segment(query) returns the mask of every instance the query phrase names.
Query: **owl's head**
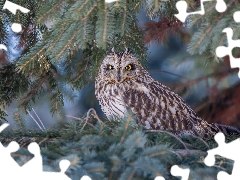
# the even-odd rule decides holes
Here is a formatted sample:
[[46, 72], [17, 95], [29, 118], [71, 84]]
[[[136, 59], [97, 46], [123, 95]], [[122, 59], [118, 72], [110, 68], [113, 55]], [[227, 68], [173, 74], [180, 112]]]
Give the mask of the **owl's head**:
[[112, 48], [109, 55], [106, 56], [103, 61], [100, 67], [99, 71], [99, 75], [104, 78], [104, 80], [109, 82], [112, 83], [116, 83], [118, 84], [131, 79], [136, 78], [136, 77], [141, 75], [141, 73], [140, 73], [143, 69], [143, 68], [137, 58], [130, 52], [129, 48], [128, 48], [123, 52], [114, 52], [114, 49]]

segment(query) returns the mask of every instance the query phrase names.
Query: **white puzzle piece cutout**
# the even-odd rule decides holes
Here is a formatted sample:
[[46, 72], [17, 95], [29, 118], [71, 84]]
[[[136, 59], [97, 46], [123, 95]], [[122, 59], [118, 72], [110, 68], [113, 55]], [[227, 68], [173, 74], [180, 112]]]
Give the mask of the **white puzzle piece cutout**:
[[238, 180], [240, 176], [240, 158], [239, 154], [240, 150], [240, 140], [239, 138], [229, 143], [225, 143], [225, 137], [223, 133], [217, 133], [214, 138], [217, 143], [218, 143], [218, 147], [210, 150], [209, 149], [208, 154], [206, 157], [204, 161], [207, 166], [213, 166], [215, 163], [215, 155], [219, 155], [228, 159], [234, 160], [234, 164], [231, 176], [227, 173], [222, 171], [218, 173], [217, 178], [219, 180]]
[[[226, 28], [222, 31], [226, 33], [228, 41], [228, 47], [224, 46], [220, 46], [216, 48], [216, 52], [217, 56], [221, 58], [222, 57], [227, 56], [225, 55], [229, 55], [230, 60], [230, 64], [231, 68], [240, 68], [240, 58], [234, 58], [232, 54], [232, 52], [233, 48], [238, 47], [240, 47], [240, 39], [238, 40], [234, 40], [232, 39], [233, 35], [233, 30], [230, 28]], [[238, 75], [240, 79], [240, 71], [238, 74]]]
[[154, 180], [165, 180], [165, 178], [161, 176], [157, 176], [157, 178], [156, 176]]
[[92, 180], [90, 177], [85, 175], [86, 176], [84, 176], [79, 180]]
[[[183, 0], [176, 2], [176, 7], [179, 13], [174, 15], [176, 16], [174, 17], [177, 17], [180, 21], [185, 22], [185, 21], [187, 17], [187, 16], [191, 15], [196, 14], [204, 15], [205, 14], [205, 10], [204, 7], [203, 2], [209, 1], [213, 1], [211, 0], [201, 0], [201, 10], [194, 12], [189, 13], [187, 12], [187, 8], [188, 6], [186, 1], [181, 1]], [[225, 0], [216, 0], [217, 2], [216, 1], [216, 5], [215, 7], [218, 12], [222, 12], [226, 11], [227, 7], [225, 2], [223, 1]]]
[[[7, 0], [4, 5], [2, 10], [7, 9], [12, 13], [15, 15], [17, 11], [18, 10], [19, 10], [23, 13], [29, 13], [30, 11], [30, 10], [19, 5], [11, 2]], [[13, 23], [11, 27], [12, 30], [16, 33], [18, 33], [22, 31], [22, 27], [21, 24], [15, 23]], [[1, 44], [0, 45], [0, 49], [5, 49], [3, 50], [7, 51], [7, 47], [5, 45]], [[111, 3], [119, 0], [105, 0], [106, 3]]]
[[171, 167], [171, 174], [174, 176], [179, 176], [183, 178], [180, 180], [188, 180], [190, 172], [190, 170], [188, 168], [184, 169], [181, 168], [177, 165], [175, 165]]
[[[27, 13], [31, 11], [30, 10], [21, 6], [11, 2], [7, 0], [4, 5], [3, 8], [4, 9], [2, 10], [7, 9], [15, 15], [17, 11], [18, 10], [19, 10], [23, 13]], [[22, 30], [21, 24], [15, 23], [13, 23], [11, 28], [12, 28], [13, 31], [17, 33], [21, 32]]]
[[106, 3], [111, 3], [119, 0], [105, 0]]
[[7, 9], [15, 15], [17, 11], [18, 10], [19, 10], [23, 13], [28, 13], [30, 10], [21, 6], [11, 2], [7, 0], [4, 5], [3, 7], [3, 11], [5, 9]]
[[234, 20], [235, 22], [239, 23], [240, 21], [240, 11], [238, 11], [233, 14]]
[[[223, 46], [219, 46], [216, 50], [216, 53], [219, 58], [223, 57], [227, 55], [229, 55], [230, 59], [230, 64], [231, 68], [240, 68], [240, 58], [234, 58], [232, 55], [232, 49], [236, 47], [240, 47], [240, 40], [234, 40], [232, 39], [233, 35], [233, 32], [231, 28], [226, 28], [222, 31], [226, 33], [227, 33], [228, 43], [228, 47]], [[187, 12], [187, 8], [188, 6], [186, 1], [178, 1], [176, 4], [176, 8], [177, 8], [179, 13], [174, 15], [180, 20], [180, 21], [185, 22], [187, 16], [194, 14], [198, 14], [203, 15], [205, 14], [205, 10], [204, 7], [203, 2], [208, 1], [213, 1], [211, 0], [201, 0], [201, 10], [199, 11], [194, 12], [190, 13]], [[225, 0], [216, 0], [216, 5], [215, 7], [218, 12], [222, 12], [226, 11], [227, 7], [225, 2], [223, 1]], [[236, 22], [240, 22], [240, 11], [238, 11], [234, 13], [233, 17]], [[240, 70], [238, 74], [238, 75], [240, 79]]]
[[[14, 141], [13, 141], [6, 147], [4, 147], [1, 142], [0, 145], [0, 168], [1, 170], [0, 179], [3, 179], [9, 177], [9, 179], [11, 179], [10, 177], [14, 176], [18, 174], [19, 174], [20, 167], [18, 163], [12, 158], [11, 153], [16, 152], [19, 148], [19, 144]], [[11, 172], [16, 171], [13, 173]]]
[[[12, 13], [15, 15], [17, 11], [18, 10], [19, 10], [23, 13], [27, 13], [31, 11], [30, 10], [21, 6], [11, 2], [7, 0], [4, 5], [3, 7], [3, 11], [5, 9], [7, 9]], [[18, 33], [22, 31], [22, 27], [21, 24], [15, 23], [13, 23], [11, 27], [11, 30], [12, 28], [13, 32]], [[7, 51], [7, 47], [3, 44], [0, 44], [0, 50], [2, 49], [6, 51]]]
[[[35, 142], [32, 142], [28, 147], [29, 152], [33, 154], [35, 156], [34, 157], [21, 167], [16, 161], [12, 158], [11, 153], [16, 152], [20, 148], [18, 143], [14, 141], [13, 141], [6, 147], [4, 147], [0, 141], [0, 170], [1, 168], [0, 179], [3, 180], [36, 180], [55, 180], [53, 179], [62, 180], [71, 180], [65, 173], [69, 166], [70, 166], [70, 162], [67, 160], [61, 160], [59, 164], [60, 170], [60, 172], [43, 172], [42, 158], [39, 145]], [[9, 124], [4, 123], [0, 128], [0, 132], [2, 132]], [[83, 176], [80, 180], [91, 180], [91, 178], [87, 176]]]

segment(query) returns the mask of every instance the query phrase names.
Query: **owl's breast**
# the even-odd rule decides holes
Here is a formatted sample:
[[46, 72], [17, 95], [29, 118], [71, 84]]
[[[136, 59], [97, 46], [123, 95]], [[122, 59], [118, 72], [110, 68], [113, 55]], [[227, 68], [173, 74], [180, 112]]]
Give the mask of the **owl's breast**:
[[101, 108], [107, 117], [109, 119], [113, 119], [123, 117], [127, 111], [127, 108], [123, 100], [122, 96], [125, 90], [121, 85], [117, 84], [109, 84], [102, 88], [102, 91], [98, 91], [96, 94], [100, 104]]

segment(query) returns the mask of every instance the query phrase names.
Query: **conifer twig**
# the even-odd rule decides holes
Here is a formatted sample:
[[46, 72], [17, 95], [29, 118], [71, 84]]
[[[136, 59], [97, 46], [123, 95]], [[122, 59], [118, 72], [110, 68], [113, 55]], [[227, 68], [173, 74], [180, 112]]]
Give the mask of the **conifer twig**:
[[49, 140], [48, 136], [47, 138], [45, 138], [37, 144], [41, 145], [43, 142], [44, 142], [48, 140]]
[[128, 117], [124, 130], [123, 134], [121, 138], [120, 143], [122, 143], [126, 134], [126, 132], [128, 128], [130, 121], [132, 117], [131, 113]]
[[41, 80], [38, 85], [37, 87], [31, 89], [30, 92], [24, 97], [16, 100], [24, 100], [29, 98], [29, 99], [33, 97], [42, 86], [47, 80], [47, 76], [46, 76], [42, 79]]
[[194, 138], [196, 138], [205, 144], [208, 149], [210, 148], [206, 141], [205, 141], [201, 138], [197, 136], [194, 136]]
[[20, 127], [20, 129], [22, 133], [23, 136], [25, 134], [22, 122], [20, 119], [18, 114], [16, 113], [14, 114], [17, 121]]
[[200, 150], [190, 149], [192, 150], [187, 151], [183, 149], [175, 149], [174, 152], [181, 156], [183, 158], [188, 157], [190, 155], [197, 154], [201, 156], [204, 156], [204, 158], [207, 154], [207, 152]]
[[73, 80], [73, 83], [76, 83], [78, 80], [79, 82], [79, 80], [84, 74], [87, 70], [88, 65], [90, 60], [90, 58], [86, 58], [87, 61], [86, 62], [85, 66], [82, 71], [80, 75], [77, 76], [79, 77], [75, 77], [77, 78]]
[[159, 130], [147, 130], [144, 132], [156, 132], [165, 133], [177, 139], [178, 140], [179, 140], [186, 150], [189, 150], [185, 144], [180, 138], [173, 134], [167, 131]]

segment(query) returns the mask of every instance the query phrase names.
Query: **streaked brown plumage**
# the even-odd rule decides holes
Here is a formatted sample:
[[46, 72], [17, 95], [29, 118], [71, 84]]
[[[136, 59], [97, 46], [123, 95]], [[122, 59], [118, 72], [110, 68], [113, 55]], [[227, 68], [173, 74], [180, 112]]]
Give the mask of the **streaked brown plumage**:
[[207, 138], [211, 137], [215, 134], [220, 131], [230, 135], [240, 133], [237, 129], [227, 126], [215, 124], [210, 124], [198, 117], [194, 111], [190, 108], [183, 99], [166, 86], [153, 79], [147, 71], [142, 67], [137, 58], [132, 55], [128, 48], [126, 51], [117, 53], [113, 51], [105, 57], [99, 69], [99, 73], [96, 79], [95, 86], [95, 93], [103, 111], [109, 119], [123, 117], [129, 108], [137, 115], [137, 123], [143, 125], [146, 129], [167, 130], [177, 134], [191, 134]]

